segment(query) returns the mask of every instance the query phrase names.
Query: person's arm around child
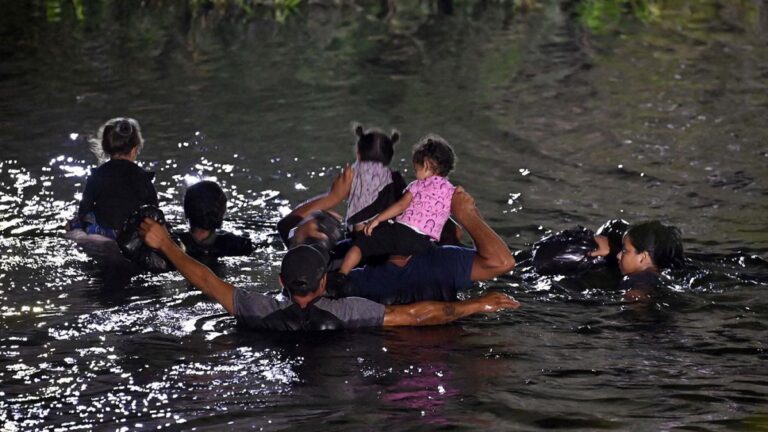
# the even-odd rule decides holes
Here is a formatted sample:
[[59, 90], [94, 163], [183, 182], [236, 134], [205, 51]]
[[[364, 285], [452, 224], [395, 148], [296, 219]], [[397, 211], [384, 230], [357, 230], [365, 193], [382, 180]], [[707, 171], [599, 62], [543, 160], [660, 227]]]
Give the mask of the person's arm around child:
[[403, 213], [410, 204], [414, 196], [409, 192], [405, 192], [403, 196], [396, 202], [380, 213], [373, 219], [365, 225], [364, 232], [368, 236], [370, 236], [374, 229], [382, 222], [393, 218]]

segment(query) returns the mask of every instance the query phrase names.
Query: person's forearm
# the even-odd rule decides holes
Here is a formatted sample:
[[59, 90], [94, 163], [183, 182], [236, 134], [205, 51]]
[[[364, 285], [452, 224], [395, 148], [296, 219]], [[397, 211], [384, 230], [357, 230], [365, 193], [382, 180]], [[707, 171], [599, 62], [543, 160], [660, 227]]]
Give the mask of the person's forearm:
[[294, 209], [290, 214], [299, 216], [303, 218], [306, 217], [315, 211], [319, 211], [331, 209], [337, 206], [344, 198], [343, 196], [337, 196], [328, 192], [329, 193], [321, 194], [306, 201]]
[[209, 268], [189, 256], [183, 251], [173, 242], [169, 239], [160, 249], [162, 253], [166, 256], [181, 274], [193, 285], [199, 289], [205, 294], [218, 302], [231, 314], [233, 314], [233, 287], [220, 280]]
[[[484, 267], [491, 269], [489, 273], [498, 273], [499, 269], [503, 272], [511, 270], [515, 264], [514, 257], [506, 244], [501, 238], [481, 217], [475, 206], [471, 210], [455, 214], [457, 220], [471, 237], [475, 245], [478, 261], [482, 262]], [[483, 280], [491, 275], [486, 272], [478, 272], [478, 274], [472, 276], [472, 280]]]
[[396, 202], [376, 216], [374, 220], [381, 222], [391, 219], [403, 213], [410, 203], [412, 199], [410, 192], [406, 192], [401, 199]]
[[348, 165], [341, 170], [338, 176], [334, 179], [328, 192], [317, 196], [303, 203], [291, 212], [291, 215], [296, 215], [305, 218], [314, 211], [323, 210], [328, 210], [333, 208], [343, 201], [349, 195], [353, 179], [354, 170]]
[[484, 311], [484, 305], [476, 300], [467, 300], [459, 302], [449, 302], [427, 301], [406, 305], [396, 305], [387, 307], [384, 319], [384, 326], [424, 326], [445, 324], [470, 315]]
[[508, 252], [508, 248], [501, 238], [489, 227], [481, 217], [477, 209], [475, 208], [465, 214], [456, 215], [457, 221], [461, 224], [472, 239], [479, 255], [487, 257], [503, 252]]

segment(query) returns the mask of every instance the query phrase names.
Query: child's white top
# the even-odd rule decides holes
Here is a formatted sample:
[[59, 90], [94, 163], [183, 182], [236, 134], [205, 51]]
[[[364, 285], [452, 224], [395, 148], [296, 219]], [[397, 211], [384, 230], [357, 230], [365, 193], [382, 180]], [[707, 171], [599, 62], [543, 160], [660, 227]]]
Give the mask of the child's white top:
[[368, 161], [359, 161], [352, 165], [354, 172], [353, 179], [349, 196], [346, 217], [347, 220], [376, 201], [379, 194], [386, 186], [393, 182], [391, 170], [386, 166], [380, 162]]

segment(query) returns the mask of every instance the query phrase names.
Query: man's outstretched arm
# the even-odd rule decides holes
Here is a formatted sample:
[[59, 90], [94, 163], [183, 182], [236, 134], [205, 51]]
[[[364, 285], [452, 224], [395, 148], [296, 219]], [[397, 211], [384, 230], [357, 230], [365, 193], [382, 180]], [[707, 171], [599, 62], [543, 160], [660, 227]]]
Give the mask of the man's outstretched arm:
[[485, 312], [494, 312], [504, 309], [516, 309], [521, 305], [515, 299], [500, 292], [491, 292], [477, 298], [458, 302], [447, 302], [427, 301], [404, 305], [392, 305], [386, 307], [384, 317], [383, 326], [423, 326], [444, 324], [473, 314]]
[[[347, 166], [334, 179], [328, 192], [314, 197], [297, 206], [287, 215], [281, 218], [277, 224], [277, 229], [280, 236], [287, 247], [291, 241], [289, 237], [292, 230], [301, 224], [304, 219], [315, 211], [328, 211], [333, 213], [331, 210], [343, 201], [350, 193], [354, 172], [351, 167]], [[305, 231], [304, 235], [314, 235]]]
[[234, 306], [233, 298], [235, 287], [225, 282], [219, 278], [207, 267], [189, 256], [183, 251], [171, 240], [165, 227], [150, 218], [146, 218], [140, 226], [139, 232], [145, 244], [162, 252], [173, 264], [180, 273], [193, 285], [218, 302], [232, 315]]
[[471, 281], [477, 281], [488, 280], [512, 270], [515, 265], [515, 260], [506, 244], [487, 224], [480, 215], [473, 198], [459, 186], [453, 194], [452, 203], [452, 212], [457, 220], [463, 227], [473, 240], [477, 252], [473, 262], [471, 273]]

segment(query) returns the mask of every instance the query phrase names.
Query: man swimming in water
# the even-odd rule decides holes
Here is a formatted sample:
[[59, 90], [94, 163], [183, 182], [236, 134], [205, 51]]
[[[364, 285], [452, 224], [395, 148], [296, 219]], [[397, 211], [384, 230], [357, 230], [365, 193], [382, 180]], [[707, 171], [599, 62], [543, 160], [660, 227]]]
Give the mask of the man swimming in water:
[[288, 295], [275, 297], [238, 288], [220, 279], [207, 267], [187, 255], [173, 242], [164, 226], [148, 218], [141, 224], [140, 233], [145, 244], [162, 252], [188, 281], [222, 305], [240, 324], [250, 328], [269, 330], [318, 330], [386, 326], [421, 326], [443, 324], [472, 314], [519, 308], [519, 303], [511, 297], [499, 292], [491, 292], [477, 298], [458, 302], [425, 301], [407, 305], [388, 306], [358, 297], [331, 299], [324, 296], [327, 278], [328, 254], [324, 247], [317, 245], [299, 245], [289, 250], [281, 263], [280, 280]]

